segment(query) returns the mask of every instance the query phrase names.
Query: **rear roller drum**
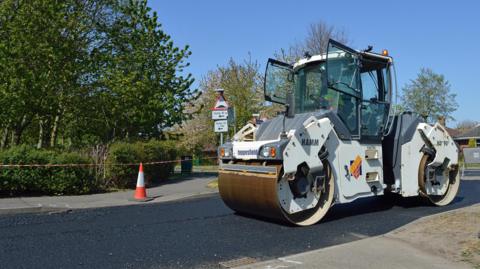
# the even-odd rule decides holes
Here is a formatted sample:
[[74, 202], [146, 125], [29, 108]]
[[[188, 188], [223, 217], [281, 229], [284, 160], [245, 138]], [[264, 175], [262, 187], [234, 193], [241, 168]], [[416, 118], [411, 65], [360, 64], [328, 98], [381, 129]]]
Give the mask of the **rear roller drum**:
[[419, 170], [419, 186], [421, 194], [427, 198], [432, 204], [439, 206], [444, 206], [450, 204], [458, 193], [460, 182], [460, 175], [458, 165], [451, 169], [441, 166], [433, 168], [428, 167], [428, 163], [430, 163], [433, 158], [427, 154], [425, 154], [420, 161]]
[[304, 226], [315, 224], [323, 218], [333, 203], [334, 193], [334, 179], [328, 162], [324, 160], [323, 164], [324, 168], [320, 171], [316, 172], [310, 171], [306, 164], [300, 165], [293, 180], [288, 180], [284, 177], [279, 180], [277, 193], [281, 208], [284, 218], [295, 225]]

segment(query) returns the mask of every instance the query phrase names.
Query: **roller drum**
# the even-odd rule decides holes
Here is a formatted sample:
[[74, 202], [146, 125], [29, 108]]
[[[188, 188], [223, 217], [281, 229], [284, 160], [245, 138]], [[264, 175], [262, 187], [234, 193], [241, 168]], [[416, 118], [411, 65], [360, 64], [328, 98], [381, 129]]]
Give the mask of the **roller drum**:
[[[281, 165], [272, 165], [274, 172], [268, 173], [257, 173], [249, 171], [233, 171], [220, 168], [219, 173], [219, 191], [222, 199], [227, 206], [233, 210], [242, 213], [284, 221], [295, 225], [304, 226], [313, 224], [317, 222], [326, 214], [332, 203], [333, 199], [334, 187], [333, 178], [330, 172], [329, 166], [327, 163], [325, 171], [326, 176], [325, 189], [320, 195], [318, 203], [312, 208], [295, 213], [289, 213], [281, 206], [280, 200], [288, 205], [290, 197], [281, 197], [278, 192], [280, 181], [287, 179], [282, 178], [282, 169]], [[285, 186], [289, 184], [282, 184]]]

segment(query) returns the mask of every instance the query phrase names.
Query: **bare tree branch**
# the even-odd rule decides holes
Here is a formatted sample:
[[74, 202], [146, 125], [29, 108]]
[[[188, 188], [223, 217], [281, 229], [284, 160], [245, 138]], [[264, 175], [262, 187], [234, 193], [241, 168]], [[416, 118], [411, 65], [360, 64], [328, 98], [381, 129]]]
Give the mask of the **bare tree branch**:
[[326, 53], [329, 39], [333, 39], [342, 43], [346, 44], [350, 43], [347, 32], [342, 28], [335, 27], [321, 20], [309, 25], [306, 37], [300, 42], [296, 42], [287, 49], [282, 49], [274, 54], [276, 58], [282, 61], [291, 63], [303, 58], [305, 53], [307, 52], [312, 55], [316, 55]]

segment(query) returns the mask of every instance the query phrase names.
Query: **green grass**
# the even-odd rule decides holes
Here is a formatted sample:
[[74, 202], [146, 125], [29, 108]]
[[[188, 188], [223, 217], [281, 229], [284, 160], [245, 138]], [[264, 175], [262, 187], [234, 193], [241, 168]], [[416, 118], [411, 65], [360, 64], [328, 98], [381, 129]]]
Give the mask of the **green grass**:
[[469, 169], [478, 169], [480, 168], [480, 164], [468, 164], [466, 167], [467, 171]]
[[[217, 172], [218, 170], [218, 165], [201, 165], [197, 166], [193, 166], [192, 170], [194, 171], [192, 172]], [[179, 173], [180, 171], [181, 173], [181, 165], [176, 165], [175, 168], [175, 172]]]
[[218, 179], [217, 179], [210, 181], [207, 185], [207, 187], [214, 189], [218, 188]]

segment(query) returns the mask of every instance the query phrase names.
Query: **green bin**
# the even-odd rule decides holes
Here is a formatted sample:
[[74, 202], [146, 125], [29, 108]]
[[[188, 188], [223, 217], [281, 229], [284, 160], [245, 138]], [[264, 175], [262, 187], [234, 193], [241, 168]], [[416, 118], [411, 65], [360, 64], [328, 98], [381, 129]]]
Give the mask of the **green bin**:
[[184, 174], [188, 174], [192, 173], [193, 166], [192, 157], [193, 156], [181, 156], [181, 173]]

